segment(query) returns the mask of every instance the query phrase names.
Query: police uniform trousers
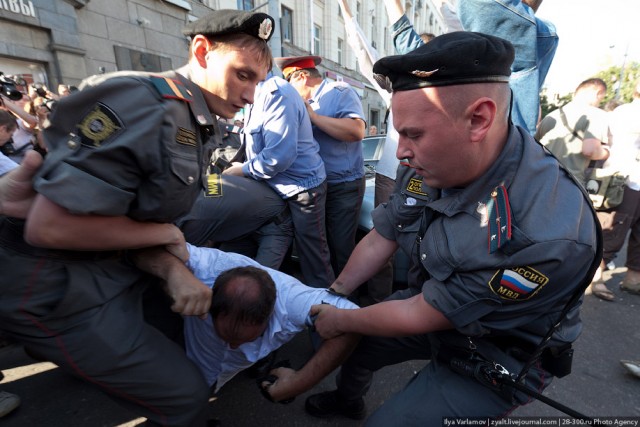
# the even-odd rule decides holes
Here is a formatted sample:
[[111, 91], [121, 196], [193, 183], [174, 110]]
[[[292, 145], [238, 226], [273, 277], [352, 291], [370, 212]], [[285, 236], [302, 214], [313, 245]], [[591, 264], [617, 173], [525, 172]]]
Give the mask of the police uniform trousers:
[[304, 283], [309, 286], [316, 287], [328, 287], [335, 279], [334, 273], [331, 266], [330, 254], [327, 242], [325, 224], [325, 216], [327, 185], [326, 180], [321, 185], [299, 193], [287, 199], [294, 227], [294, 239], [300, 260], [301, 270], [304, 276]]
[[122, 262], [116, 253], [59, 251], [34, 248], [15, 238], [21, 235], [21, 227], [8, 226], [8, 218], [0, 221], [0, 263], [3, 272], [0, 278], [0, 320], [3, 330], [22, 343], [31, 355], [54, 363], [73, 375], [97, 386], [124, 406], [158, 424], [172, 426], [205, 425], [209, 389], [202, 375], [180, 347], [143, 321], [141, 287], [135, 285], [141, 273], [136, 269]]
[[[392, 294], [394, 278], [394, 271], [393, 267], [394, 259], [393, 255], [384, 265], [367, 283], [368, 303], [375, 303], [380, 302], [387, 298]], [[392, 194], [396, 184], [395, 180], [376, 172], [375, 179], [374, 207], [387, 202]], [[361, 306], [364, 305], [361, 297]]]
[[[364, 396], [371, 385], [374, 372], [381, 368], [410, 360], [432, 360], [411, 379], [404, 389], [391, 397], [368, 417], [365, 425], [379, 427], [399, 426], [408, 427], [441, 426], [444, 417], [481, 417], [498, 418], [506, 416], [515, 408], [530, 401], [529, 396], [517, 391], [510, 402], [474, 379], [456, 373], [436, 357], [439, 344], [430, 334], [425, 334], [398, 338], [363, 337], [355, 350], [343, 366], [337, 378], [338, 392], [343, 400], [353, 400]], [[535, 365], [527, 376], [526, 383], [539, 392], [550, 382], [550, 375]], [[406, 299], [418, 294], [421, 290], [410, 288], [395, 292], [387, 300], [397, 300]]]
[[337, 183], [329, 183], [327, 189], [325, 222], [327, 233], [327, 240], [330, 250], [331, 264], [335, 275], [338, 276], [346, 264], [355, 247], [355, 240], [365, 188], [365, 178], [360, 178], [352, 181]]

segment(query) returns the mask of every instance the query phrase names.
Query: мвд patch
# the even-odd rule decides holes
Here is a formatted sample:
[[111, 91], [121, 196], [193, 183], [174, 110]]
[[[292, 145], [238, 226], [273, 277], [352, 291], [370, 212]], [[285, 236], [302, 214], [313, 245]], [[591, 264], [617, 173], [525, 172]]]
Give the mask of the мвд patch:
[[530, 299], [544, 287], [549, 281], [548, 277], [528, 266], [523, 267], [517, 267], [505, 270], [499, 270], [491, 279], [489, 283], [491, 290], [501, 298], [514, 301]]

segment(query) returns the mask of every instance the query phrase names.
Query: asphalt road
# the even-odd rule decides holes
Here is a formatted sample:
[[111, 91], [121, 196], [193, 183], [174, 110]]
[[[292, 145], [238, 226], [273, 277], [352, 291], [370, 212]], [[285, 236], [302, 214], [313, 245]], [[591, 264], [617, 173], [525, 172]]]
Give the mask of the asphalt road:
[[[610, 288], [617, 294], [616, 302], [605, 302], [593, 296], [586, 296], [582, 312], [584, 332], [575, 345], [575, 355], [572, 375], [562, 379], [556, 379], [544, 394], [590, 417], [630, 417], [634, 420], [640, 420], [640, 380], [628, 374], [619, 363], [619, 359], [640, 359], [640, 297], [622, 292], [618, 287], [625, 270], [620, 267], [606, 274]], [[91, 387], [62, 373], [53, 364], [36, 362], [28, 357], [18, 344], [0, 349], [0, 369], [6, 375], [0, 388], [19, 395], [22, 399], [21, 407], [0, 421], [1, 427], [38, 427], [135, 426], [143, 423], [145, 419], [137, 418]], [[303, 426], [360, 426], [363, 422], [344, 420], [321, 420], [305, 415], [303, 402], [308, 394], [333, 388], [334, 372], [311, 392], [299, 397], [289, 405], [273, 404], [265, 400], [258, 391], [254, 381], [242, 372], [222, 389], [217, 399], [210, 403], [210, 416], [220, 419], [223, 427], [239, 427], [261, 425], [284, 427]], [[365, 399], [369, 410], [376, 408], [389, 396], [400, 389], [425, 362], [412, 362], [383, 369], [376, 375], [374, 385]], [[311, 345], [307, 334], [303, 333], [280, 350], [279, 359], [289, 358], [294, 367], [302, 365], [311, 353]], [[562, 412], [537, 401], [514, 411], [513, 416], [542, 416], [563, 417]]]

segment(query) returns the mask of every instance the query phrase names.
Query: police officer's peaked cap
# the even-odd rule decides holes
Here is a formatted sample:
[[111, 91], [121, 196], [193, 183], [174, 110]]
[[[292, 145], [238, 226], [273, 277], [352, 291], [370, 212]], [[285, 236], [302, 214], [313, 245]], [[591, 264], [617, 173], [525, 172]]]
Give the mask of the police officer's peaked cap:
[[373, 69], [375, 79], [382, 87], [390, 91], [405, 91], [428, 87], [456, 85], [487, 82], [508, 82], [511, 71], [510, 67], [514, 59], [514, 49], [511, 43], [503, 39], [481, 33], [460, 31], [449, 33], [436, 37], [424, 45], [407, 54], [384, 57], [375, 63]]
[[282, 71], [284, 78], [287, 79], [293, 72], [301, 69], [305, 69], [316, 68], [317, 65], [321, 63], [322, 58], [318, 56], [311, 55], [309, 56], [283, 57], [274, 58], [274, 61], [276, 64]]
[[183, 30], [184, 36], [193, 36], [200, 34], [207, 36], [215, 36], [239, 33], [245, 33], [258, 38], [268, 41], [272, 36], [274, 27], [274, 20], [271, 16], [264, 13], [257, 13], [246, 11], [227, 9], [212, 12], [187, 25]]

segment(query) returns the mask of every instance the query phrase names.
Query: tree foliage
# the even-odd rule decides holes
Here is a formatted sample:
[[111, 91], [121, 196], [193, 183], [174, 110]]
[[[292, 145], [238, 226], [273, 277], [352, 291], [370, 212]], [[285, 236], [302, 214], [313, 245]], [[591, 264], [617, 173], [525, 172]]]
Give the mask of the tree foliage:
[[596, 76], [602, 79], [606, 82], [608, 87], [607, 94], [603, 102], [603, 105], [614, 99], [622, 103], [626, 103], [631, 102], [634, 89], [636, 82], [640, 77], [640, 64], [635, 61], [625, 65], [624, 72], [621, 73], [621, 66], [613, 66], [596, 74]]

